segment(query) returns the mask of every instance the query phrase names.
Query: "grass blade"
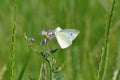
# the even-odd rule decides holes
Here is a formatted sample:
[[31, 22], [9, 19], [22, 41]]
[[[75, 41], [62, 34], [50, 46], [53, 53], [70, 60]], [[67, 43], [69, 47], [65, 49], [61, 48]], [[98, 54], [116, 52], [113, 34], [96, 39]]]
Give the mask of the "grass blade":
[[[100, 63], [98, 73], [97, 79], [99, 80], [103, 79], [101, 80], [105, 80], [105, 79], [107, 72], [108, 56], [109, 54], [108, 49], [109, 51], [109, 44], [110, 30], [112, 20], [114, 7], [115, 3], [115, 0], [113, 0], [113, 2], [111, 12], [109, 17], [108, 26], [106, 30], [105, 40], [104, 49], [101, 55], [102, 55], [101, 58], [102, 63], [101, 61]], [[101, 77], [100, 78], [101, 73], [103, 73]]]
[[115, 2], [115, 0], [113, 0], [113, 2], [111, 12], [109, 17], [108, 26], [106, 30], [105, 39], [105, 43], [102, 51], [100, 65], [99, 63], [99, 68], [97, 78], [97, 80], [102, 80], [100, 79], [105, 80], [106, 75], [107, 71], [108, 58], [109, 52], [108, 53], [109, 47], [109, 43], [110, 31], [111, 25], [113, 14]]
[[24, 74], [26, 67], [30, 57], [31, 53], [28, 53], [25, 59], [26, 59], [23, 65], [22, 66], [20, 71], [16, 80], [22, 80], [22, 78]]

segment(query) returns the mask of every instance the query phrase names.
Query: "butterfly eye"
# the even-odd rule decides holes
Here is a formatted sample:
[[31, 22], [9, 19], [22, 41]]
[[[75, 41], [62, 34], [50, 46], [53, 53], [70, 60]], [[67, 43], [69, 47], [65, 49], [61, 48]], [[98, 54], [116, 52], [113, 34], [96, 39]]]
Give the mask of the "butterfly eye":
[[70, 35], [72, 36], [74, 34], [71, 33]]

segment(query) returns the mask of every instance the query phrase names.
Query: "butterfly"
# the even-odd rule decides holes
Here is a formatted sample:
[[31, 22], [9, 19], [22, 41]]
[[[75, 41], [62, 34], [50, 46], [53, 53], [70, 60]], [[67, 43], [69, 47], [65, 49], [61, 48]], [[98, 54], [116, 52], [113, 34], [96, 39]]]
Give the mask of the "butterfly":
[[62, 29], [59, 27], [58, 26], [55, 30], [55, 36], [61, 48], [64, 49], [70, 46], [71, 45], [73, 40], [78, 36], [79, 32], [78, 30], [72, 29]]

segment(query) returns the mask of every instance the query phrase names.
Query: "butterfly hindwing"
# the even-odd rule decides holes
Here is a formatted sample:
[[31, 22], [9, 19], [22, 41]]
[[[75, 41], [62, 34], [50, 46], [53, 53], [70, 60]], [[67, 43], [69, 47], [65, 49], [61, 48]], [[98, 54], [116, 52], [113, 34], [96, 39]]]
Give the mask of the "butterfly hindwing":
[[60, 31], [56, 31], [55, 34], [57, 40], [61, 48], [64, 48], [62, 49], [69, 47], [72, 43], [72, 41], [69, 36]]

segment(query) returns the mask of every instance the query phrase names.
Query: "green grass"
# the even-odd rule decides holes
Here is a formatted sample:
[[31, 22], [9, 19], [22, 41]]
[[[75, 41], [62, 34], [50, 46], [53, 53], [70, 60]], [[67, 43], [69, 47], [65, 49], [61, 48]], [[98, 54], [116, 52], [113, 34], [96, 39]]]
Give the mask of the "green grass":
[[16, 0], [15, 0], [12, 2], [13, 1], [9, 2], [10, 4], [10, 20], [9, 18], [11, 26], [13, 27], [12, 32], [11, 45], [11, 60], [10, 58], [11, 66], [11, 74], [10, 72], [11, 76], [11, 80], [14, 80], [15, 78], [15, 70], [14, 70], [15, 68], [14, 64], [15, 66], [15, 51], [16, 47], [15, 49], [16, 40], [15, 42], [16, 38], [15, 39], [16, 35]]
[[[110, 31], [111, 25], [113, 14], [115, 4], [115, 0], [113, 2], [111, 11], [108, 23], [108, 26], [106, 30], [105, 41], [104, 45], [101, 56], [101, 61], [100, 61], [98, 73], [97, 80], [102, 80], [100, 79], [105, 80], [107, 79], [105, 78], [107, 73], [108, 62], [109, 58], [108, 59], [109, 53], [109, 45]], [[100, 75], [101, 72], [102, 75]]]
[[[2, 80], [14, 80], [16, 79], [29, 80], [29, 78], [34, 78], [32, 79], [38, 80], [40, 75], [41, 64], [43, 61], [41, 57], [34, 53], [31, 49], [27, 44], [25, 39], [24, 38], [24, 33], [26, 32], [28, 37], [35, 37], [35, 43], [34, 47], [38, 50], [41, 51], [42, 47], [40, 46], [40, 42], [41, 38], [39, 37], [39, 33], [43, 28], [50, 29], [54, 29], [58, 26], [62, 27], [63, 29], [67, 28], [71, 28], [76, 29], [80, 31], [80, 33], [73, 43], [69, 48], [65, 49], [61, 49], [60, 48], [55, 38], [54, 39], [54, 40], [50, 42], [50, 47], [53, 49], [57, 47], [60, 50], [58, 50], [56, 55], [54, 55], [56, 62], [55, 67], [59, 67], [62, 65], [64, 65], [62, 69], [62, 73], [64, 74], [64, 78], [61, 80], [96, 80], [97, 76], [99, 80], [112, 80], [114, 72], [117, 70], [119, 71], [120, 67], [119, 63], [120, 59], [119, 55], [120, 55], [120, 14], [120, 1], [116, 0], [111, 21], [109, 23], [110, 17], [108, 16], [112, 13], [110, 12], [112, 8], [113, 0], [0, 0], [0, 56], [0, 78], [2, 78]], [[5, 65], [7, 67], [6, 71], [2, 70]], [[119, 74], [116, 79], [116, 80], [120, 80]], [[45, 70], [48, 70], [48, 64], [45, 65], [47, 65], [47, 69]], [[101, 62], [101, 56], [103, 57], [103, 58]], [[48, 71], [46, 74], [49, 75]], [[11, 46], [13, 47], [11, 50]], [[48, 77], [47, 75], [47, 79], [49, 79]]]

